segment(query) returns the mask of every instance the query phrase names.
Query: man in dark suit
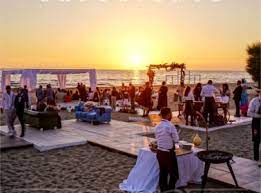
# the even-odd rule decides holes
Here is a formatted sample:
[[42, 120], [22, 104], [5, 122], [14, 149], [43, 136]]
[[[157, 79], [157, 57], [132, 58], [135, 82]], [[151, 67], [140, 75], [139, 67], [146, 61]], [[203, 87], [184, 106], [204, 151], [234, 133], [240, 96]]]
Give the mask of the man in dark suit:
[[240, 117], [240, 103], [242, 92], [243, 89], [241, 85], [241, 81], [239, 79], [237, 82], [237, 87], [235, 88], [233, 92], [234, 96], [233, 98], [235, 103], [236, 111], [235, 117]]
[[15, 103], [16, 114], [18, 118], [21, 125], [21, 133], [20, 137], [24, 137], [25, 131], [24, 114], [25, 105], [27, 105], [27, 99], [25, 93], [24, 93], [22, 88], [19, 88], [18, 90], [18, 94], [16, 95], [14, 105]]

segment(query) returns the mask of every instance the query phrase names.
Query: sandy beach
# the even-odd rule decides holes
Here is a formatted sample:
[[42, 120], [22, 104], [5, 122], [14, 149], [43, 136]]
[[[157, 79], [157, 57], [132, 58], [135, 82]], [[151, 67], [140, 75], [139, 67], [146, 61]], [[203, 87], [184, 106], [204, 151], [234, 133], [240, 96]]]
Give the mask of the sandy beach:
[[[119, 182], [120, 184], [124, 178], [126, 179], [136, 160], [130, 157], [106, 150], [97, 146], [87, 144], [85, 145], [72, 147], [68, 148], [52, 150], [47, 152], [42, 153], [32, 148], [18, 149], [10, 150], [5, 152], [1, 152], [1, 192], [6, 193], [79, 193], [110, 193], [123, 192], [118, 189]], [[226, 192], [235, 192], [231, 187], [211, 182], [207, 182], [207, 188], [215, 188], [222, 189], [227, 188]], [[191, 184], [181, 190], [185, 191], [191, 189], [199, 189], [201, 185]], [[209, 192], [214, 192], [218, 190], [213, 190]], [[200, 191], [192, 191], [196, 193]]]

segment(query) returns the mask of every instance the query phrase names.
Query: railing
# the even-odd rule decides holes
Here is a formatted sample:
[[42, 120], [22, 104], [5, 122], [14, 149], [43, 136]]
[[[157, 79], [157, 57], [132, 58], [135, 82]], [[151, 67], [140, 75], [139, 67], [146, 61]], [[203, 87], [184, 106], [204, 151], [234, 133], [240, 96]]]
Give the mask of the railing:
[[[195, 84], [199, 82], [201, 82], [201, 75], [199, 74], [193, 74], [189, 71], [186, 71], [185, 80], [185, 84]], [[165, 79], [168, 84], [176, 85], [175, 84], [177, 85], [180, 84], [180, 80], [181, 76], [179, 71], [178, 70], [176, 74], [173, 74], [167, 75], [166, 74]]]

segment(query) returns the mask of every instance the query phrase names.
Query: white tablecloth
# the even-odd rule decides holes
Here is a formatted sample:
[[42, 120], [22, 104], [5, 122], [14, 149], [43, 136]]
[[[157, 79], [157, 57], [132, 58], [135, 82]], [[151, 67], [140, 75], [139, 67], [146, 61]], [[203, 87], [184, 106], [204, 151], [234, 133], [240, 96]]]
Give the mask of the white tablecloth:
[[[131, 171], [127, 179], [122, 182], [119, 186], [120, 190], [131, 192], [135, 192], [152, 193], [156, 191], [158, 186], [159, 176], [159, 167], [158, 162], [156, 157], [156, 153], [154, 153], [148, 148], [143, 148], [139, 150], [138, 157], [136, 163], [134, 167]], [[177, 187], [187, 186], [188, 182], [193, 183], [201, 183], [201, 176], [203, 175], [204, 167], [204, 163], [195, 156], [195, 152], [181, 156], [177, 156], [178, 165], [179, 171], [179, 179], [176, 184], [176, 188]]]

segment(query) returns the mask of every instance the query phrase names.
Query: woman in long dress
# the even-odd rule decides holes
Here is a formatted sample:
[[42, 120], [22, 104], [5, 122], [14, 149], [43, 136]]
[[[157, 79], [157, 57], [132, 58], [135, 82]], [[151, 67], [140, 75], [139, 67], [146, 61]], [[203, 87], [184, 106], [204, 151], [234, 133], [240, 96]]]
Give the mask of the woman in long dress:
[[151, 109], [153, 105], [152, 99], [151, 94], [152, 96], [152, 90], [151, 86], [149, 82], [146, 82], [145, 86], [144, 95], [144, 109], [145, 109], [143, 117], [144, 115], [144, 117], [148, 116], [149, 112]]
[[241, 96], [240, 105], [241, 113], [243, 116], [247, 116], [248, 106], [249, 102], [248, 101], [248, 97], [247, 86], [245, 85], [243, 85], [243, 90]]
[[194, 110], [193, 106], [194, 96], [190, 86], [187, 86], [184, 92], [184, 96], [183, 99], [185, 102], [185, 107], [184, 114], [185, 112], [186, 125], [188, 125], [188, 120], [190, 115], [191, 119], [191, 125], [194, 125]]
[[168, 96], [167, 98], [168, 87], [166, 86], [166, 82], [164, 81], [163, 80], [162, 85], [159, 90], [158, 93], [158, 104], [157, 109], [159, 110], [163, 107], [167, 107], [168, 105]]

